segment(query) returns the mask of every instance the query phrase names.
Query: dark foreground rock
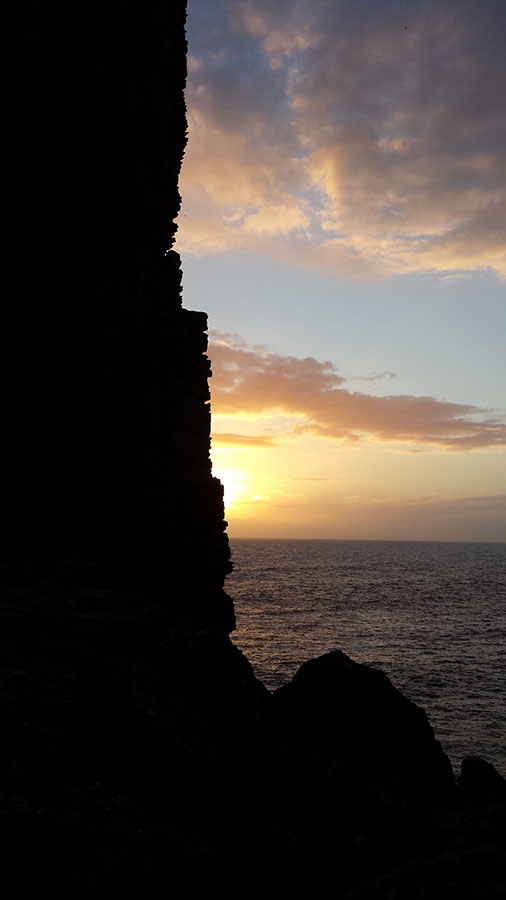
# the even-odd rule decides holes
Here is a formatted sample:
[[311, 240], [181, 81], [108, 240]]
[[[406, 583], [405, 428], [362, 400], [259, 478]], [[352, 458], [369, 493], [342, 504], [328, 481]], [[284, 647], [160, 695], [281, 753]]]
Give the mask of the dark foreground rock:
[[75, 596], [50, 613], [18, 595], [1, 609], [0, 775], [1, 880], [3, 897], [22, 898], [43, 892], [64, 900], [100, 897], [135, 898], [191, 895], [219, 890], [222, 895], [255, 898], [275, 896], [387, 898], [473, 896], [500, 898], [506, 884], [504, 846], [506, 822], [505, 781], [487, 765], [486, 790], [469, 789], [469, 774], [457, 785], [423, 712], [400, 695], [383, 674], [356, 664], [337, 651], [304, 665], [289, 686], [272, 696], [254, 677], [250, 664], [225, 635], [175, 631], [165, 610], [140, 596], [110, 595], [110, 612], [83, 610], [83, 599]]
[[454, 786], [453, 769], [436, 738], [423, 709], [404, 697], [392, 684], [384, 673], [368, 666], [358, 664], [340, 651], [334, 651], [302, 665], [290, 684], [275, 693], [275, 704], [279, 717], [303, 740], [307, 735], [312, 744], [343, 759], [351, 760], [368, 770], [382, 773], [391, 786], [420, 793], [450, 791]]

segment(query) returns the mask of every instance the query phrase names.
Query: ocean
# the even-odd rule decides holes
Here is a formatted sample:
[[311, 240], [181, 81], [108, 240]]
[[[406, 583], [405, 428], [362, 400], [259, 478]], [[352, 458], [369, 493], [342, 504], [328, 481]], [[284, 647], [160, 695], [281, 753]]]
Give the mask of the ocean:
[[399, 690], [424, 708], [439, 740], [458, 774], [464, 756], [481, 755], [506, 776], [506, 544], [366, 541], [230, 539], [234, 569], [225, 587], [234, 600], [238, 627], [231, 638], [249, 658], [257, 676], [271, 691], [288, 682], [304, 661], [338, 648], [357, 661], [383, 670]]

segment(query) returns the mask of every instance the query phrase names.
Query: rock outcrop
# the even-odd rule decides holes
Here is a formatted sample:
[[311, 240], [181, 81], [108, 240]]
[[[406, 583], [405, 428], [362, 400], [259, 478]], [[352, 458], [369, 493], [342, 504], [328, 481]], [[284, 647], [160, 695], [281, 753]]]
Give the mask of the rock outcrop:
[[398, 691], [383, 672], [355, 662], [342, 652], [334, 651], [303, 664], [289, 684], [275, 692], [274, 699], [279, 718], [295, 732], [302, 743], [308, 737], [312, 745], [340, 759], [351, 760], [372, 772], [389, 784], [390, 789], [423, 793], [451, 791], [454, 785], [453, 769], [436, 738], [424, 711]]
[[182, 309], [180, 260], [172, 248], [179, 206], [178, 175], [186, 141], [184, 90], [186, 74], [185, 3], [153, 3], [142, 10], [137, 2], [91, 3], [19, 6], [8, 34], [11, 53], [8, 122], [9, 172], [9, 287], [5, 300], [2, 458], [0, 556], [3, 572], [51, 578], [56, 586], [72, 581], [97, 588], [110, 587], [148, 591], [194, 627], [217, 627], [227, 632], [234, 628], [232, 603], [222, 591], [230, 563], [221, 484], [211, 476], [206, 314]]
[[9, 28], [9, 282], [3, 331], [0, 646], [0, 891], [11, 900], [47, 894], [56, 900], [137, 899], [204, 895], [309, 898], [502, 898], [506, 890], [504, 780], [482, 762], [467, 761], [458, 784], [423, 712], [397, 693], [386, 677], [336, 652], [304, 665], [289, 686], [272, 696], [256, 679], [249, 663], [229, 639], [235, 612], [223, 586], [230, 564], [221, 486], [212, 476], [209, 461], [209, 405], [205, 315], [182, 308], [180, 261], [171, 249], [179, 200], [177, 180], [185, 143], [185, 0], [84, 2], [16, 5]]

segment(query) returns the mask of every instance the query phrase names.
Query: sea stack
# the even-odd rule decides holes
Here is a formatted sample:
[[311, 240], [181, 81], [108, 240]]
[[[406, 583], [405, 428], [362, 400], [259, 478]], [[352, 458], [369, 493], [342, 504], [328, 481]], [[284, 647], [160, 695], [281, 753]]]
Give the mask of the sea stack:
[[74, 583], [99, 591], [109, 588], [149, 593], [183, 625], [229, 631], [234, 628], [233, 606], [222, 587], [230, 565], [221, 483], [211, 475], [206, 314], [182, 308], [180, 259], [172, 249], [180, 203], [178, 176], [186, 142], [185, 100], [186, 54], [185, 1], [107, 4], [93, 2], [23, 6], [16, 10], [9, 32], [10, 68], [8, 127], [10, 157], [7, 261], [10, 269], [3, 340], [4, 384], [0, 550], [3, 576], [51, 582], [55, 588]]

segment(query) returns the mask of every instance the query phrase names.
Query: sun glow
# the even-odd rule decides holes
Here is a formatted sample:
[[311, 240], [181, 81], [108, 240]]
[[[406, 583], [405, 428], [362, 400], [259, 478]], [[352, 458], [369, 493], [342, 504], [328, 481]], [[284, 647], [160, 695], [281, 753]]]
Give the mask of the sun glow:
[[242, 501], [246, 499], [251, 492], [252, 482], [252, 476], [247, 472], [241, 469], [221, 468], [213, 468], [213, 475], [219, 479], [223, 485], [224, 489], [224, 503], [226, 512], [236, 508]]

